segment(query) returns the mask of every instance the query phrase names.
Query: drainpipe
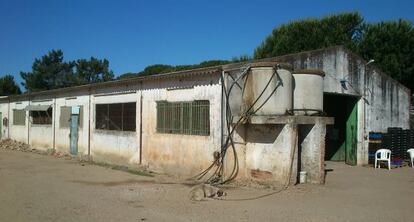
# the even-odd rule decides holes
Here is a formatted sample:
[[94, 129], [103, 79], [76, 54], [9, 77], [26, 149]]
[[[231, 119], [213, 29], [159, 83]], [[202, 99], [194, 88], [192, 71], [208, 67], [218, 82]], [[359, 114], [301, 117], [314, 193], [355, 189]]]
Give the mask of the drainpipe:
[[[31, 127], [30, 122], [30, 111], [28, 111], [27, 120], [27, 144], [30, 144], [30, 125]], [[30, 107], [31, 101], [31, 99], [29, 94], [28, 104]], [[28, 93], [30, 94], [30, 92]]]
[[224, 128], [223, 130], [224, 124], [224, 118], [225, 120], [224, 113], [224, 81], [225, 73], [223, 70], [221, 75], [222, 75], [220, 79], [221, 83], [221, 102], [220, 106], [221, 110], [221, 122], [220, 120], [221, 126], [220, 125], [221, 129], [221, 147], [223, 147], [224, 139]]
[[56, 138], [56, 127], [55, 129], [56, 123], [56, 95], [54, 98], [53, 110], [53, 114], [52, 118], [53, 122], [53, 150], [57, 149], [55, 148]]
[[[364, 96], [363, 94], [364, 100], [364, 137], [363, 146], [366, 150], [364, 153], [364, 155], [367, 155], [369, 151], [368, 150], [368, 144], [367, 144], [369, 139], [368, 136], [369, 136], [369, 132], [367, 132], [367, 109], [368, 98], [367, 97], [367, 91], [368, 85], [367, 87], [368, 81], [368, 66], [372, 63], [376, 61], [372, 59], [371, 58], [364, 66]], [[367, 160], [366, 156], [364, 158], [364, 162], [366, 158]]]
[[142, 131], [142, 119], [143, 103], [143, 97], [142, 93], [143, 89], [142, 85], [143, 85], [141, 80], [140, 95], [140, 117], [139, 136], [139, 163], [141, 166], [142, 162], [142, 143], [143, 145], [142, 140], [143, 136], [141, 135], [143, 134]]
[[10, 97], [8, 97], [8, 103], [7, 118], [7, 132], [8, 136], [7, 134], [8, 139], [10, 139]]
[[91, 89], [89, 86], [89, 90], [88, 107], [88, 161], [92, 160], [90, 158], [90, 154], [91, 138]]

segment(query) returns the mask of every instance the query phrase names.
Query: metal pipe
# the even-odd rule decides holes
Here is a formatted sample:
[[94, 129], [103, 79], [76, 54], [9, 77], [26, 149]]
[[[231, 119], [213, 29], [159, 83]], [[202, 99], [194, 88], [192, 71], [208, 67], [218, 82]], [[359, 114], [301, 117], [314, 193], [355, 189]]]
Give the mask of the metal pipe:
[[224, 79], [225, 73], [226, 72], [222, 71], [220, 80], [221, 84], [221, 101], [220, 105], [221, 113], [220, 121], [221, 135], [220, 139], [221, 141], [221, 147], [223, 146], [224, 140], [224, 128], [223, 130], [224, 124], [223, 125], [224, 117], [224, 109], [223, 105], [224, 101], [224, 93], [223, 95], [224, 89]]
[[90, 86], [88, 92], [89, 90], [88, 107], [88, 161], [92, 160], [91, 159], [90, 157], [91, 135], [91, 88]]
[[54, 100], [53, 109], [53, 114], [52, 118], [53, 122], [53, 149], [55, 150], [56, 133], [56, 127], [55, 129], [56, 123], [56, 97], [55, 95], [53, 102]]
[[142, 122], [143, 101], [142, 102], [143, 98], [142, 92], [143, 90], [142, 86], [142, 82], [141, 80], [140, 99], [140, 117], [139, 136], [139, 164], [142, 164], [142, 143], [142, 125], [143, 125]]
[[8, 134], [7, 136], [9, 140], [10, 138], [10, 96], [8, 99], [8, 103], [7, 118], [7, 133], [8, 131], [7, 135]]
[[[27, 144], [30, 144], [30, 129], [31, 125], [30, 118], [30, 111], [26, 111], [28, 112], [27, 119]], [[30, 106], [31, 102], [30, 97], [29, 95], [28, 105]], [[30, 95], [30, 90], [29, 93]]]

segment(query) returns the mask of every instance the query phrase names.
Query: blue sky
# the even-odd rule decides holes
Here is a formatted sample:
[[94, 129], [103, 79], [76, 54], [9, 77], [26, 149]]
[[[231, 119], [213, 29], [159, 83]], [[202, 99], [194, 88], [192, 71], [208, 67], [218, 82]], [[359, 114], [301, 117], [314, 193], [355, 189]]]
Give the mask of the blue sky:
[[308, 17], [318, 17], [340, 12], [358, 11], [363, 15], [366, 21], [371, 22], [403, 18], [414, 21], [414, 1], [395, 0], [391, 1], [332, 0], [294, 1], [217, 1], [213, 0], [205, 1], [156, 0], [152, 1], [136, 0], [88, 0], [0, 0], [0, 75], [12, 74], [21, 82], [19, 71], [30, 71], [34, 59], [42, 56], [52, 49], [62, 49], [66, 60], [94, 57], [107, 58], [110, 62], [110, 66], [116, 75], [128, 72], [137, 72], [151, 64], [191, 64], [212, 59], [226, 59], [245, 54], [251, 55], [254, 49], [276, 26], [290, 21]]

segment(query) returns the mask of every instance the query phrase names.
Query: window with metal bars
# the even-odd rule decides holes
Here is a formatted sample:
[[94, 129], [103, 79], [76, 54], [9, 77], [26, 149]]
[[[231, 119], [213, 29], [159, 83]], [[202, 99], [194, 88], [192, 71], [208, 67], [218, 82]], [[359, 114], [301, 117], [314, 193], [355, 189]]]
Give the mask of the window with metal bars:
[[95, 116], [96, 124], [95, 128], [98, 129], [106, 130], [129, 131], [136, 131], [136, 105], [135, 101], [130, 103], [103, 104], [96, 104], [96, 114]]
[[209, 112], [210, 104], [208, 100], [196, 100], [198, 101], [186, 102], [177, 102], [157, 101], [157, 124], [156, 129], [158, 133], [182, 134], [193, 135], [201, 135], [208, 136], [210, 133], [210, 118]]
[[34, 110], [36, 111], [30, 111], [30, 115], [32, 118], [32, 123], [36, 125], [50, 125], [52, 124], [53, 112], [52, 113], [53, 109], [51, 108], [50, 108], [46, 110], [48, 111], [40, 111]]
[[25, 125], [26, 115], [26, 110], [22, 109], [21, 110], [15, 109], [13, 111], [13, 125], [20, 125], [24, 126]]

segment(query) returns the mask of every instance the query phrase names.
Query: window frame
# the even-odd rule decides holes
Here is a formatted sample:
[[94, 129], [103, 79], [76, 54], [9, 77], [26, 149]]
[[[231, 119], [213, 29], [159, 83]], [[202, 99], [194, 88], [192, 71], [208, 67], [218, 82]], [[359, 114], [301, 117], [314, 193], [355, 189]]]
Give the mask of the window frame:
[[[24, 109], [13, 109], [13, 120], [12, 124], [16, 126], [25, 126], [26, 124], [26, 110]], [[23, 123], [16, 123], [16, 120], [19, 119], [15, 117], [17, 117], [16, 115], [17, 113], [15, 112], [22, 112], [19, 114], [24, 116], [23, 121]], [[22, 113], [24, 114], [21, 114]]]
[[[59, 124], [59, 128], [64, 129], [70, 128], [70, 123], [71, 111], [72, 107], [77, 106], [80, 108], [79, 116], [78, 121], [78, 126], [80, 130], [83, 128], [83, 105], [74, 105], [72, 106], [60, 106]], [[62, 125], [63, 121], [64, 122], [66, 121], [62, 120], [62, 109], [66, 109], [64, 108], [69, 109], [69, 114], [67, 123], [69, 123], [66, 125]]]
[[[32, 125], [47, 126], [51, 126], [53, 123], [53, 108], [51, 107], [45, 111], [33, 110], [29, 111], [29, 116], [31, 117], [31, 121]], [[42, 123], [44, 121], [36, 122], [35, 124], [35, 119], [39, 119], [42, 118], [48, 118], [43, 120], [47, 120]], [[42, 117], [41, 118], [41, 114], [42, 114], [44, 113], [47, 115]], [[32, 114], [36, 113], [40, 116], [35, 116]], [[50, 112], [50, 116], [49, 114]]]
[[208, 100], [181, 101], [175, 102], [170, 102], [164, 100], [160, 101], [156, 101], [156, 133], [167, 134], [190, 135], [195, 136], [210, 136], [210, 101]]
[[[137, 110], [136, 106], [137, 102], [127, 102], [123, 103], [101, 103], [95, 104], [95, 130], [101, 131], [124, 132], [136, 132], [137, 127], [136, 120]], [[117, 111], [116, 106], [120, 106], [120, 110], [121, 116], [116, 116]], [[118, 124], [114, 123], [114, 120], [119, 121]], [[104, 125], [104, 127], [99, 127], [100, 123]], [[129, 112], [130, 116], [126, 116]]]

